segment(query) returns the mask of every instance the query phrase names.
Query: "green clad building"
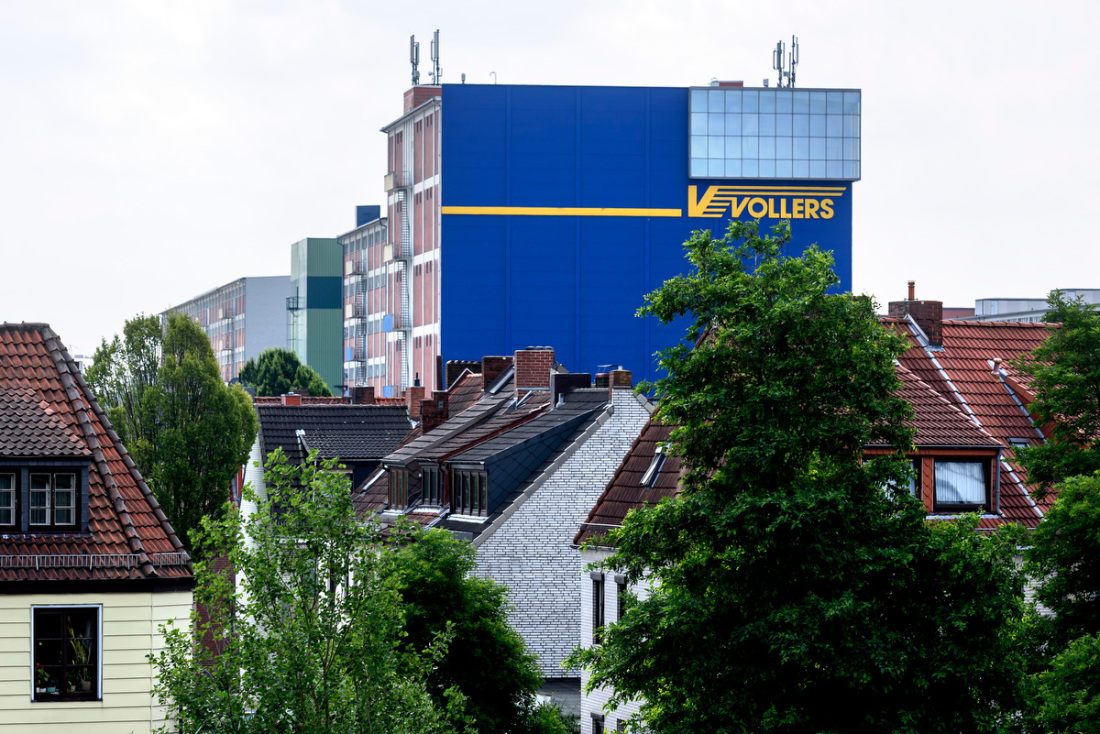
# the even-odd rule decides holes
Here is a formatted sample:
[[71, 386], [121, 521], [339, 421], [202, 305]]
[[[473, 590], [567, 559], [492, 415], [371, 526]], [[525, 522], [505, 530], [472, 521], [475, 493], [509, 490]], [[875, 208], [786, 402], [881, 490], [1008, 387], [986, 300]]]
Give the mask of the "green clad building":
[[342, 291], [342, 274], [343, 260], [341, 244], [335, 238], [306, 238], [292, 245], [291, 258], [290, 295], [287, 299], [287, 347], [296, 353], [301, 361], [317, 371], [336, 396], [343, 393], [343, 368], [342, 339], [343, 334]]

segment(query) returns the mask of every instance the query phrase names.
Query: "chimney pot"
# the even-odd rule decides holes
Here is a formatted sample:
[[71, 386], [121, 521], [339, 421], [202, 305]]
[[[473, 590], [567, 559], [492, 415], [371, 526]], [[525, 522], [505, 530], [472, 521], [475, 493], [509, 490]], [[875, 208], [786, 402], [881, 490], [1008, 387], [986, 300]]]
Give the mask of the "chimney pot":
[[911, 280], [908, 283], [908, 300], [915, 300], [915, 281]]

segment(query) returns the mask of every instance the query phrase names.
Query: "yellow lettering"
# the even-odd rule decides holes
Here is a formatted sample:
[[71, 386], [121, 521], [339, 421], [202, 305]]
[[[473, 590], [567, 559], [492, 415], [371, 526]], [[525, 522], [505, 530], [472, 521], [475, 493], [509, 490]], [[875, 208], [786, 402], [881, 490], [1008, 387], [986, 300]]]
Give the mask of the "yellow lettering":
[[[768, 204], [763, 198], [755, 197], [748, 202], [748, 212], [752, 217], [757, 219], [765, 217], [768, 211]], [[755, 205], [760, 205], [758, 210]]]
[[817, 213], [819, 205], [818, 201], [814, 199], [805, 199], [805, 206], [806, 218], [819, 218]]
[[717, 192], [717, 187], [709, 187], [703, 195], [701, 199], [697, 199], [697, 186], [691, 184], [688, 188], [689, 199], [688, 200], [688, 211], [689, 217], [719, 217], [721, 212], [707, 213], [707, 210], [710, 206]]
[[779, 216], [775, 210], [774, 199], [770, 198], [768, 200], [768, 212], [769, 218], [777, 219]]
[[799, 219], [804, 218], [803, 208], [804, 200], [799, 198], [797, 198], [792, 200], [792, 205], [793, 209], [792, 218]]
[[834, 213], [832, 207], [833, 203], [831, 199], [823, 199], [821, 202], [821, 216], [825, 219], [831, 219]]
[[749, 201], [747, 197], [742, 198], [739, 206], [736, 196], [731, 199], [732, 213], [732, 218], [739, 218]]
[[780, 208], [781, 209], [780, 214], [782, 219], [790, 219], [791, 217], [790, 213], [787, 210], [787, 200], [788, 199], [784, 198], [780, 200], [781, 205]]

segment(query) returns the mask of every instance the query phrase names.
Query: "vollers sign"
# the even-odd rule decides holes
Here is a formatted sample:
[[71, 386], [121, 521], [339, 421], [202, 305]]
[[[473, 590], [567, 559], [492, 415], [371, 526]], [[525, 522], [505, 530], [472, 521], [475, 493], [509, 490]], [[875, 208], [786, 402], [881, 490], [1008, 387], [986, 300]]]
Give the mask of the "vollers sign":
[[688, 188], [688, 216], [692, 218], [701, 217], [717, 218], [722, 217], [739, 218], [744, 214], [757, 219], [831, 219], [834, 215], [834, 201], [845, 193], [847, 187], [747, 186], [709, 186], [700, 196], [697, 186], [691, 184]]

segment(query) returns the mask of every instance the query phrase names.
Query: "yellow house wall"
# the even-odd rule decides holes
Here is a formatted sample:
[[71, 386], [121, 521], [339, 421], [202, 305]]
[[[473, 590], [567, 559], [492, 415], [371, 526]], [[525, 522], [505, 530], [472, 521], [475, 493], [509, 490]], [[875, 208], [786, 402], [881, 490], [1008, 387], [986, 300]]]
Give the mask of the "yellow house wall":
[[[4, 734], [56, 734], [76, 732], [83, 734], [148, 734], [164, 722], [161, 707], [155, 705], [150, 693], [154, 684], [153, 668], [145, 656], [163, 649], [163, 637], [156, 630], [170, 619], [180, 626], [187, 624], [192, 604], [192, 592], [114, 593], [7, 595], [0, 593], [0, 731]], [[32, 702], [31, 605], [59, 605], [102, 604], [102, 694], [100, 702]]]

